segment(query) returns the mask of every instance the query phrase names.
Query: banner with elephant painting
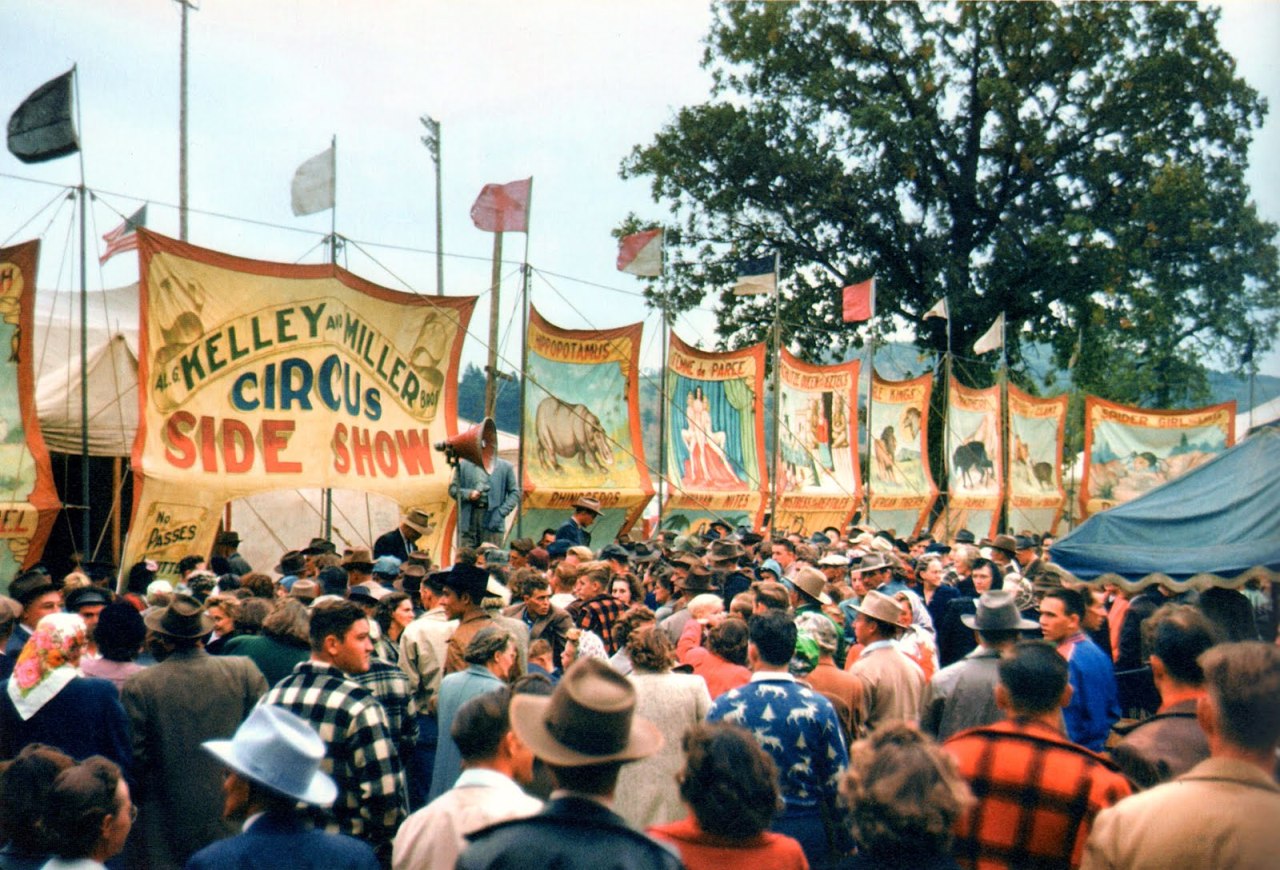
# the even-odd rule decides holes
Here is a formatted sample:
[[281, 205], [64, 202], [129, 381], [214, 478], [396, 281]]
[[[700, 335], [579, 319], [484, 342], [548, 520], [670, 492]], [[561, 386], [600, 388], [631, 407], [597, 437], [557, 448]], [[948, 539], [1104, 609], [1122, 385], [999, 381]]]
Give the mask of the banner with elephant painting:
[[14, 576], [38, 561], [61, 506], [54, 482], [49, 456], [38, 422], [35, 398], [33, 357], [34, 337], [33, 319], [40, 242], [30, 241], [0, 250], [0, 346], [8, 350], [0, 359], [0, 543], [0, 578], [3, 592]]
[[635, 523], [654, 493], [644, 454], [639, 403], [639, 357], [643, 326], [642, 322], [609, 330], [570, 330], [554, 326], [533, 309], [529, 313], [525, 386], [523, 457], [525, 494], [520, 526], [521, 534], [536, 536], [543, 528], [557, 528], [569, 515], [574, 501], [587, 496], [600, 500], [603, 510], [590, 530], [598, 548]]
[[665, 443], [669, 496], [662, 508], [661, 527], [683, 534], [700, 533], [713, 521], [721, 520], [733, 527], [757, 528], [761, 523], [768, 483], [764, 442], [763, 397], [765, 366], [765, 345], [759, 344], [724, 353], [703, 351], [686, 344], [672, 333], [663, 394], [667, 404]]
[[459, 355], [475, 298], [420, 295], [386, 289], [333, 265], [291, 265], [246, 259], [198, 247], [140, 230], [140, 421], [131, 459], [135, 478], [134, 509], [123, 565], [155, 559], [163, 576], [174, 577], [178, 560], [191, 553], [209, 553], [226, 502], [238, 497], [280, 489], [333, 488], [376, 493], [429, 514], [434, 528], [416, 544], [438, 555], [451, 524], [450, 467], [432, 445], [455, 434]]
[[1086, 395], [1085, 408], [1085, 463], [1080, 500], [1082, 515], [1087, 516], [1131, 500], [1205, 462], [1234, 444], [1235, 401], [1189, 410], [1145, 410]]
[[965, 387], [952, 377], [949, 385], [945, 458], [948, 477], [948, 506], [946, 522], [949, 536], [960, 529], [969, 529], [978, 539], [994, 536], [998, 531], [1004, 487], [1001, 457], [1003, 448], [1000, 389], [997, 385], [983, 390]]
[[881, 380], [873, 371], [869, 412], [868, 433], [871, 443], [867, 493], [869, 518], [872, 525], [882, 529], [892, 530], [897, 537], [904, 538], [917, 534], [925, 524], [939, 493], [928, 466], [928, 433], [926, 423], [934, 376], [927, 373], [914, 379], [902, 381]]
[[1008, 408], [1009, 440], [1007, 498], [1007, 528], [1022, 533], [1051, 534], [1055, 532], [1066, 505], [1066, 494], [1062, 477], [1062, 457], [1068, 399], [1066, 395], [1050, 398], [1034, 397], [1011, 384], [1008, 388]]
[[773, 526], [807, 536], [826, 527], [845, 529], [861, 501], [856, 408], [859, 361], [830, 366], [809, 365], [783, 349], [781, 355], [778, 467], [775, 471], [777, 518]]

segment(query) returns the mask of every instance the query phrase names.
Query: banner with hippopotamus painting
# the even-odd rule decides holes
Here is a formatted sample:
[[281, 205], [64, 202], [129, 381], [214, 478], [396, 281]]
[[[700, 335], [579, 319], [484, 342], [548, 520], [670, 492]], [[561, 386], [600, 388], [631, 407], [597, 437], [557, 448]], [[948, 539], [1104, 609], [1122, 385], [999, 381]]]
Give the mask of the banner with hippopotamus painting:
[[781, 354], [778, 468], [775, 473], [777, 492], [775, 527], [807, 536], [829, 526], [844, 530], [861, 501], [856, 413], [859, 360], [831, 366], [817, 366], [802, 361], [783, 349]]
[[590, 530], [598, 550], [638, 518], [654, 492], [644, 455], [639, 408], [638, 370], [643, 324], [638, 323], [610, 330], [569, 330], [556, 327], [531, 308], [528, 329], [523, 443], [524, 503], [520, 526], [522, 535], [558, 527], [570, 514], [572, 504], [583, 496], [600, 500], [603, 510]]
[[1085, 463], [1080, 500], [1083, 515], [1087, 516], [1128, 501], [1176, 477], [1221, 453], [1234, 444], [1235, 401], [1184, 411], [1148, 410], [1123, 405], [1086, 395], [1085, 410]]
[[715, 519], [735, 526], [759, 527], [768, 483], [764, 446], [763, 395], [766, 347], [761, 343], [726, 353], [707, 352], [689, 346], [672, 333], [664, 389], [667, 406], [665, 441], [669, 497], [664, 504], [660, 527], [686, 534], [701, 532]]
[[871, 443], [871, 457], [867, 491], [869, 520], [880, 529], [891, 529], [897, 537], [904, 538], [916, 534], [925, 524], [939, 493], [928, 466], [927, 431], [926, 422], [933, 379], [929, 372], [912, 380], [898, 381], [881, 380], [873, 371], [868, 432]]
[[30, 241], [0, 250], [0, 346], [8, 351], [0, 359], [0, 543], [0, 575], [6, 592], [8, 583], [19, 571], [38, 562], [61, 505], [56, 492], [49, 456], [38, 422], [34, 384], [34, 336], [33, 321], [39, 241]]
[[1066, 395], [1050, 398], [1034, 397], [1010, 384], [1008, 390], [1009, 451], [1007, 493], [1007, 527], [1019, 533], [1029, 531], [1039, 534], [1054, 533], [1067, 503], [1062, 477], [1062, 454], [1068, 399]]
[[949, 387], [945, 459], [948, 476], [948, 530], [951, 534], [960, 529], [969, 529], [978, 539], [994, 536], [998, 530], [1004, 485], [1001, 458], [1003, 447], [999, 386], [977, 389], [965, 387], [952, 377]]

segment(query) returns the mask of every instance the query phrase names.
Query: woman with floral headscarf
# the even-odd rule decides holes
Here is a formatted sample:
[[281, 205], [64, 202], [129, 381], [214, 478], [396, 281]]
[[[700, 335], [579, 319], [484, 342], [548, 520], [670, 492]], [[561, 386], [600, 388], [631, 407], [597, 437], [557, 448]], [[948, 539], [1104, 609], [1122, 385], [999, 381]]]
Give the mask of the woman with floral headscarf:
[[83, 676], [78, 667], [87, 642], [84, 620], [76, 614], [54, 613], [42, 618], [20, 653], [11, 677], [0, 686], [0, 757], [14, 757], [26, 744], [41, 743], [61, 750], [78, 761], [97, 754], [116, 762], [127, 773], [131, 765], [132, 755], [128, 721], [115, 686], [108, 680]]

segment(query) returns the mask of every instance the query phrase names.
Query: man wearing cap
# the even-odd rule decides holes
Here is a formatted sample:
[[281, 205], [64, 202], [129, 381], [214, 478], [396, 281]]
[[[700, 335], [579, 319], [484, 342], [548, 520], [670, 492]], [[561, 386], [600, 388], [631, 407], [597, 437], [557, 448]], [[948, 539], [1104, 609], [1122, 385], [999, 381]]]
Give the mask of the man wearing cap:
[[995, 536], [990, 546], [990, 558], [1000, 569], [1007, 583], [1015, 577], [1021, 578], [1020, 567], [1015, 560], [1017, 549], [1015, 537], [1007, 534], [1000, 534]]
[[683, 574], [677, 572], [673, 578], [674, 590], [678, 595], [670, 602], [673, 612], [659, 622], [659, 627], [665, 632], [673, 645], [678, 642], [691, 616], [687, 608], [688, 602], [697, 595], [714, 591], [711, 573], [694, 557], [687, 557], [688, 561], [681, 563], [684, 569]]
[[231, 866], [243, 870], [276, 870], [283, 867], [322, 867], [340, 870], [378, 870], [377, 858], [370, 847], [355, 838], [313, 830], [298, 809], [299, 804], [323, 808], [332, 804], [338, 791], [332, 779], [320, 770], [325, 751], [324, 743], [309, 723], [279, 707], [265, 705], [256, 707], [230, 740], [205, 741], [202, 746], [228, 770], [223, 783], [223, 817], [243, 825], [241, 834], [211, 844], [193, 855], [185, 870], [220, 870]]
[[477, 547], [484, 543], [499, 544], [506, 533], [506, 519], [519, 503], [520, 492], [514, 469], [510, 462], [495, 455], [491, 472], [459, 456], [457, 467], [449, 486], [449, 495], [459, 506], [458, 526], [462, 547]]
[[128, 864], [159, 870], [181, 868], [197, 850], [234, 832], [219, 814], [222, 774], [218, 762], [195, 749], [204, 740], [230, 738], [268, 688], [264, 677], [250, 659], [237, 656], [211, 656], [204, 650], [204, 641], [213, 630], [213, 621], [196, 599], [178, 592], [167, 606], [147, 614], [143, 619], [153, 638], [152, 647], [163, 660], [130, 676], [121, 687], [121, 700], [131, 724], [140, 816], [129, 845], [133, 857]]
[[405, 512], [399, 526], [377, 538], [373, 550], [373, 556], [394, 556], [404, 562], [415, 549], [414, 545], [421, 536], [428, 534], [434, 529], [429, 512], [417, 508], [411, 508]]
[[992, 724], [1004, 718], [995, 700], [995, 688], [998, 684], [998, 666], [1002, 656], [1010, 652], [1025, 630], [1034, 630], [1038, 625], [1021, 617], [1012, 590], [988, 590], [978, 600], [975, 614], [960, 615], [961, 622], [976, 633], [979, 645], [963, 659], [948, 666], [936, 673], [925, 689], [922, 705], [921, 728], [940, 741], [968, 728]]
[[716, 576], [715, 581], [721, 590], [727, 607], [735, 596], [750, 589], [753, 579], [740, 569], [740, 560], [746, 555], [746, 551], [737, 541], [726, 539], [713, 541], [709, 547], [706, 559], [709, 570]]
[[[791, 601], [794, 616], [798, 617], [808, 613], [820, 615], [830, 620], [823, 608], [832, 604], [832, 599], [825, 593], [826, 576], [820, 569], [806, 565], [801, 565], [794, 571], [789, 579]], [[836, 660], [843, 662], [847, 651], [843, 638], [840, 637], [834, 655]], [[839, 624], [831, 620], [833, 627], [842, 628]]]
[[546, 763], [557, 786], [544, 810], [533, 817], [500, 823], [477, 831], [456, 865], [459, 870], [503, 870], [519, 868], [604, 866], [642, 870], [674, 870], [683, 866], [675, 853], [633, 829], [610, 808], [621, 765], [652, 755], [662, 747], [662, 736], [653, 724], [634, 715], [637, 694], [628, 680], [597, 659], [583, 659], [571, 667], [549, 698], [520, 694], [511, 699], [510, 724], [517, 737]]
[[457, 626], [447, 642], [444, 669], [445, 675], [468, 668], [464, 656], [465, 649], [475, 635], [483, 628], [493, 623], [493, 619], [481, 606], [488, 593], [488, 572], [484, 569], [458, 562], [441, 578], [444, 588], [440, 601], [448, 618], [457, 621]]
[[231, 572], [239, 576], [251, 573], [252, 569], [248, 562], [238, 551], [241, 539], [237, 531], [224, 531], [218, 533], [212, 554], [214, 558], [220, 557], [226, 560]]
[[579, 545], [589, 546], [591, 542], [591, 535], [589, 528], [601, 513], [601, 504], [597, 499], [589, 497], [581, 497], [573, 505], [573, 514], [556, 530], [555, 541], [568, 541], [571, 546]]
[[42, 618], [59, 610], [61, 603], [61, 595], [51, 577], [41, 569], [34, 569], [21, 574], [10, 583], [9, 595], [22, 606], [22, 614], [4, 650], [5, 654], [16, 659]]
[[96, 654], [96, 645], [93, 641], [93, 630], [97, 623], [99, 614], [107, 605], [111, 603], [113, 598], [110, 592], [97, 586], [87, 586], [74, 589], [66, 595], [64, 606], [65, 612], [78, 614], [84, 621], [89, 642], [89, 649]]
[[901, 630], [900, 626], [905, 614], [905, 604], [877, 590], [870, 590], [856, 608], [857, 616], [854, 621], [855, 638], [863, 647], [861, 654], [849, 670], [861, 679], [864, 685], [862, 722], [866, 733], [871, 733], [882, 723], [893, 720], [918, 721], [925, 679], [922, 670], [893, 644]]
[[1044, 564], [1038, 553], [1038, 547], [1035, 537], [1020, 535], [1015, 537], [1015, 558], [1022, 576], [1027, 582], [1034, 583]]

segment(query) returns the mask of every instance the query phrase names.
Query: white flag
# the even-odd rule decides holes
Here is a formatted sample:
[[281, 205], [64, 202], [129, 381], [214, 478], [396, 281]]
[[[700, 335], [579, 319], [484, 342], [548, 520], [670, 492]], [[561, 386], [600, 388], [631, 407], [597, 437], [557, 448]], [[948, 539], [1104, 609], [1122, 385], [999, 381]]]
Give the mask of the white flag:
[[1003, 347], [1003, 341], [1004, 314], [1000, 313], [990, 328], [974, 345], [974, 354], [982, 354]]
[[949, 319], [949, 315], [946, 297], [943, 297], [930, 309], [923, 315], [922, 319], [939, 318], [946, 320]]
[[335, 197], [335, 159], [334, 146], [327, 149], [302, 163], [296, 171], [292, 181], [292, 209], [295, 216], [307, 215], [334, 207]]

